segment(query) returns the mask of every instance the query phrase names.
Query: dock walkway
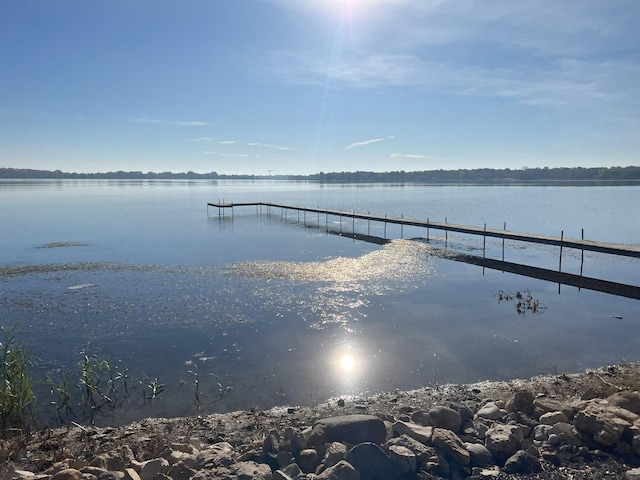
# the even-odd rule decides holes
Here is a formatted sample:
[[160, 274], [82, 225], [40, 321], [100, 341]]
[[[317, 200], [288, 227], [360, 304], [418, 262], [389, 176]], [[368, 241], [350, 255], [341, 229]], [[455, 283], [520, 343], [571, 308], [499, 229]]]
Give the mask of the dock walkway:
[[492, 228], [463, 225], [404, 218], [392, 217], [363, 213], [308, 207], [266, 202], [255, 202], [229, 203], [220, 202], [216, 203], [208, 203], [207, 206], [218, 208], [219, 214], [224, 214], [224, 210], [248, 206], [257, 207], [278, 208], [284, 210], [312, 213], [328, 217], [333, 216], [406, 226], [422, 227], [426, 229], [431, 229], [510, 240], [558, 246], [562, 248], [569, 248], [622, 256], [640, 258], [640, 245], [628, 245], [593, 241], [582, 239], [578, 239], [528, 233], [503, 230]]

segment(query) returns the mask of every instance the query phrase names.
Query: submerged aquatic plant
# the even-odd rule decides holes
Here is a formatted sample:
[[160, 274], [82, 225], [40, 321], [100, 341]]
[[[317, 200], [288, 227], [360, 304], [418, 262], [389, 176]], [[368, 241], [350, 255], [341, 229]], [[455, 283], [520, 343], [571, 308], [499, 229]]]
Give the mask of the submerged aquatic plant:
[[33, 391], [33, 380], [30, 372], [31, 362], [29, 352], [23, 343], [15, 337], [12, 330], [1, 328], [4, 332], [4, 341], [0, 343], [0, 431], [9, 428], [17, 428], [30, 429], [35, 423], [35, 414], [36, 398]]
[[505, 301], [514, 301], [516, 310], [519, 315], [525, 315], [526, 312], [531, 312], [535, 314], [542, 314], [548, 307], [532, 296], [531, 292], [527, 288], [522, 292], [518, 291], [514, 294], [508, 294], [501, 290], [497, 293], [498, 302]]

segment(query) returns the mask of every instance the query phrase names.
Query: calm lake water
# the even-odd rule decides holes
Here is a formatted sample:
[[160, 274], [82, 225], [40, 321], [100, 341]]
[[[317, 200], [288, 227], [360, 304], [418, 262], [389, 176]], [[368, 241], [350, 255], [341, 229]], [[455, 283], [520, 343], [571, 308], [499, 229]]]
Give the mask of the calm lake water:
[[[340, 229], [339, 219], [287, 213], [244, 207], [222, 217], [206, 203], [220, 200], [240, 202], [263, 201], [481, 226], [552, 235], [586, 239], [638, 245], [640, 240], [640, 187], [321, 185], [306, 182], [246, 181], [0, 181], [0, 325], [13, 328], [38, 359], [34, 369], [40, 379], [49, 375], [57, 386], [66, 376], [70, 390], [78, 394], [80, 363], [87, 353], [119, 363], [118, 371], [128, 370], [130, 397], [118, 410], [116, 423], [148, 416], [192, 415], [198, 407], [207, 412], [315, 403], [337, 396], [355, 396], [440, 383], [517, 378], [546, 373], [579, 371], [613, 362], [640, 360], [640, 301], [552, 283], [457, 262], [434, 255], [432, 248], [442, 246], [445, 234], [431, 230], [430, 242], [406, 240], [426, 237], [425, 229], [387, 226], [387, 237], [399, 239], [383, 246], [333, 234]], [[640, 286], [640, 260], [585, 253], [583, 274]], [[558, 248], [506, 242], [505, 260], [558, 269]], [[482, 240], [448, 234], [447, 247], [482, 255]], [[343, 230], [383, 237], [383, 225], [343, 220]], [[517, 313], [517, 299], [501, 299], [500, 293], [529, 295], [541, 308]], [[580, 273], [581, 252], [563, 251], [562, 271]], [[165, 389], [152, 403], [142, 397], [155, 378]], [[487, 256], [501, 258], [501, 240], [487, 240]], [[46, 408], [48, 386], [39, 386], [43, 417], [53, 413]], [[195, 378], [198, 382], [200, 405], [195, 402]]]

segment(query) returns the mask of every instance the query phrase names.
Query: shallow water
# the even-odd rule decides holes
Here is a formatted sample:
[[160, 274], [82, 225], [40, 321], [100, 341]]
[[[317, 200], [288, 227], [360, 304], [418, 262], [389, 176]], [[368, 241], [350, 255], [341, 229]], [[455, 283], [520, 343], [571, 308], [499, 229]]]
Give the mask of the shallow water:
[[[637, 360], [640, 349], [640, 301], [563, 286], [529, 278], [459, 263], [433, 255], [432, 247], [442, 247], [442, 234], [431, 231], [430, 243], [400, 240], [399, 227], [386, 233], [397, 240], [383, 246], [339, 236], [340, 221], [331, 218], [328, 233], [323, 218], [241, 208], [220, 218], [205, 202], [262, 200], [420, 218], [419, 212], [429, 205], [431, 220], [501, 227], [504, 221], [514, 230], [580, 236], [581, 228], [600, 232], [596, 240], [638, 243], [640, 224], [634, 205], [639, 187], [481, 187], [315, 186], [303, 183], [101, 182], [35, 182], [26, 186], [0, 182], [0, 222], [4, 227], [0, 242], [0, 324], [13, 326], [39, 359], [36, 373], [60, 379], [65, 372], [73, 389], [78, 382], [78, 366], [87, 351], [120, 362], [119, 371], [128, 368], [130, 399], [118, 409], [117, 422], [148, 416], [172, 416], [204, 411], [220, 411], [285, 404], [311, 404], [333, 396], [358, 395], [386, 390], [416, 388], [427, 384], [527, 377], [536, 374], [578, 370], [624, 360]], [[584, 274], [638, 285], [638, 261], [585, 253]], [[548, 268], [558, 268], [557, 248], [507, 244], [506, 260], [528, 262]], [[448, 236], [447, 247], [478, 254], [483, 248], [478, 239]], [[382, 236], [383, 226], [344, 222], [342, 230]], [[517, 310], [517, 300], [501, 297], [500, 293], [528, 295], [543, 308]], [[165, 390], [152, 402], [142, 399], [143, 388], [157, 377]], [[581, 259], [579, 252], [564, 251], [563, 271], [578, 272]], [[502, 242], [488, 241], [486, 255], [501, 258]], [[404, 229], [403, 238], [425, 237], [421, 229]], [[535, 216], [523, 214], [534, 203], [539, 206]], [[597, 225], [585, 223], [595, 215], [602, 220]], [[194, 400], [195, 379], [202, 395]]]

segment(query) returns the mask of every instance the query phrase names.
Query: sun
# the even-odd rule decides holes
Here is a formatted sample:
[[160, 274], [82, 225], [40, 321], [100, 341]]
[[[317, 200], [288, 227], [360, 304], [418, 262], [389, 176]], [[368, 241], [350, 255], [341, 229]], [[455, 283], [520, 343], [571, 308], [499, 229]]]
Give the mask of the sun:
[[342, 369], [346, 372], [350, 372], [354, 369], [355, 365], [355, 363], [354, 358], [350, 355], [347, 354], [342, 357], [340, 361], [340, 365]]

